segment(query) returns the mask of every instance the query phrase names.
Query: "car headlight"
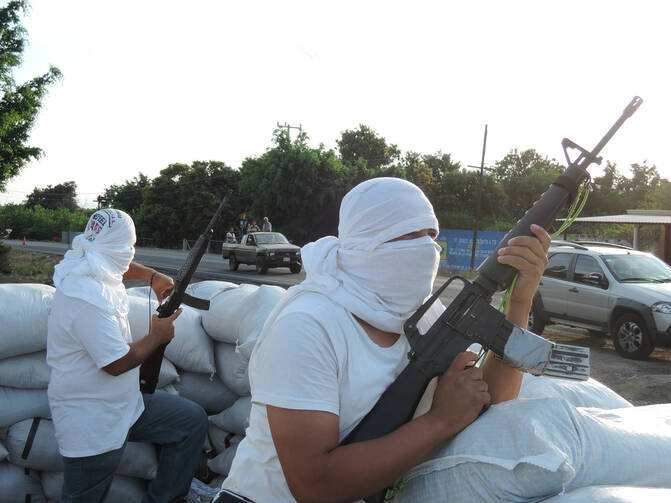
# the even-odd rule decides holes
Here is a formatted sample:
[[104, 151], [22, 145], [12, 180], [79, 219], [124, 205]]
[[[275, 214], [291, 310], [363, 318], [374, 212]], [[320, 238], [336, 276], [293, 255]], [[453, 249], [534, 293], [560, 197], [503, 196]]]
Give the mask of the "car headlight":
[[296, 251], [295, 254], [297, 256], [301, 255], [300, 254], [300, 251]]
[[665, 314], [671, 314], [671, 303], [665, 302], [658, 302], [652, 306], [652, 311], [655, 312], [659, 312]]
[[267, 254], [270, 256], [274, 256], [275, 254], [275, 252], [271, 252]]

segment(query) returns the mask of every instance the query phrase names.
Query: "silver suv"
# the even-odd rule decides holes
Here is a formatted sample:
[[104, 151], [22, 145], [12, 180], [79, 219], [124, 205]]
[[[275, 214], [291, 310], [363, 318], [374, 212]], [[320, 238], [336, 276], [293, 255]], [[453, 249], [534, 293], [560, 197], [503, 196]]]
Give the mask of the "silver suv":
[[624, 357], [634, 359], [645, 359], [657, 345], [671, 342], [671, 267], [653, 255], [622, 246], [605, 243], [553, 241], [548, 253], [549, 262], [535, 296], [529, 321], [529, 329], [540, 335], [547, 324], [561, 324], [586, 329], [591, 333], [600, 335], [611, 334], [616, 351]]

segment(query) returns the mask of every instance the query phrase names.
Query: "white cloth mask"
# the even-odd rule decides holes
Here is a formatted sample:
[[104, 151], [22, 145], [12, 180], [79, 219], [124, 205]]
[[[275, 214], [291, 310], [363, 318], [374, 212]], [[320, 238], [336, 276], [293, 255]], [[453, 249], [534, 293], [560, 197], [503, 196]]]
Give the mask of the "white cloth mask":
[[114, 209], [104, 209], [96, 212], [91, 216], [83, 233], [74, 238], [71, 251], [66, 252], [63, 260], [55, 266], [53, 279], [54, 285], [66, 295], [83, 300], [98, 307], [106, 312], [124, 315], [128, 313], [128, 298], [122, 281], [123, 275], [128, 269], [135, 253], [134, 246], [136, 239], [135, 228], [131, 217], [122, 211]]
[[431, 292], [439, 264], [440, 248], [429, 236], [408, 240], [391, 241], [406, 234], [425, 229], [438, 230], [438, 222], [429, 201], [418, 187], [404, 180], [395, 178], [376, 178], [362, 183], [350, 191], [343, 199], [340, 210], [339, 237], [328, 236], [304, 246], [301, 253], [306, 275], [306, 281], [290, 289], [266, 321], [267, 327], [294, 297], [305, 291], [322, 293], [364, 321], [381, 330], [401, 334], [404, 322]]

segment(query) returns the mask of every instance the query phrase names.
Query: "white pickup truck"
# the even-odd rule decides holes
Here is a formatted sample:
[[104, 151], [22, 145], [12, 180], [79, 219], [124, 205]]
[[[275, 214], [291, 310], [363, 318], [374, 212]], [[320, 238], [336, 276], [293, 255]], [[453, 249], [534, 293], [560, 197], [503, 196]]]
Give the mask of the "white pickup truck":
[[253, 232], [243, 235], [240, 244], [234, 243], [223, 243], [222, 248], [222, 258], [228, 260], [230, 270], [234, 271], [238, 269], [239, 264], [250, 264], [256, 266], [256, 271], [261, 274], [267, 273], [268, 268], [288, 267], [293, 274], [301, 271], [302, 265], [300, 251], [300, 247], [290, 243], [283, 234], [276, 232]]

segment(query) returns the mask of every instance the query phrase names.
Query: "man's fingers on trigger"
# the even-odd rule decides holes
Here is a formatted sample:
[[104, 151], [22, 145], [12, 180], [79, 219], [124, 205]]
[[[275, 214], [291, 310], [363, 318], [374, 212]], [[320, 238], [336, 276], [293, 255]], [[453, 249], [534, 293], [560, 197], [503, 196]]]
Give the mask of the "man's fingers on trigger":
[[471, 351], [465, 351], [456, 355], [450, 367], [452, 369], [462, 370], [468, 366], [474, 363], [478, 359], [478, 355]]

